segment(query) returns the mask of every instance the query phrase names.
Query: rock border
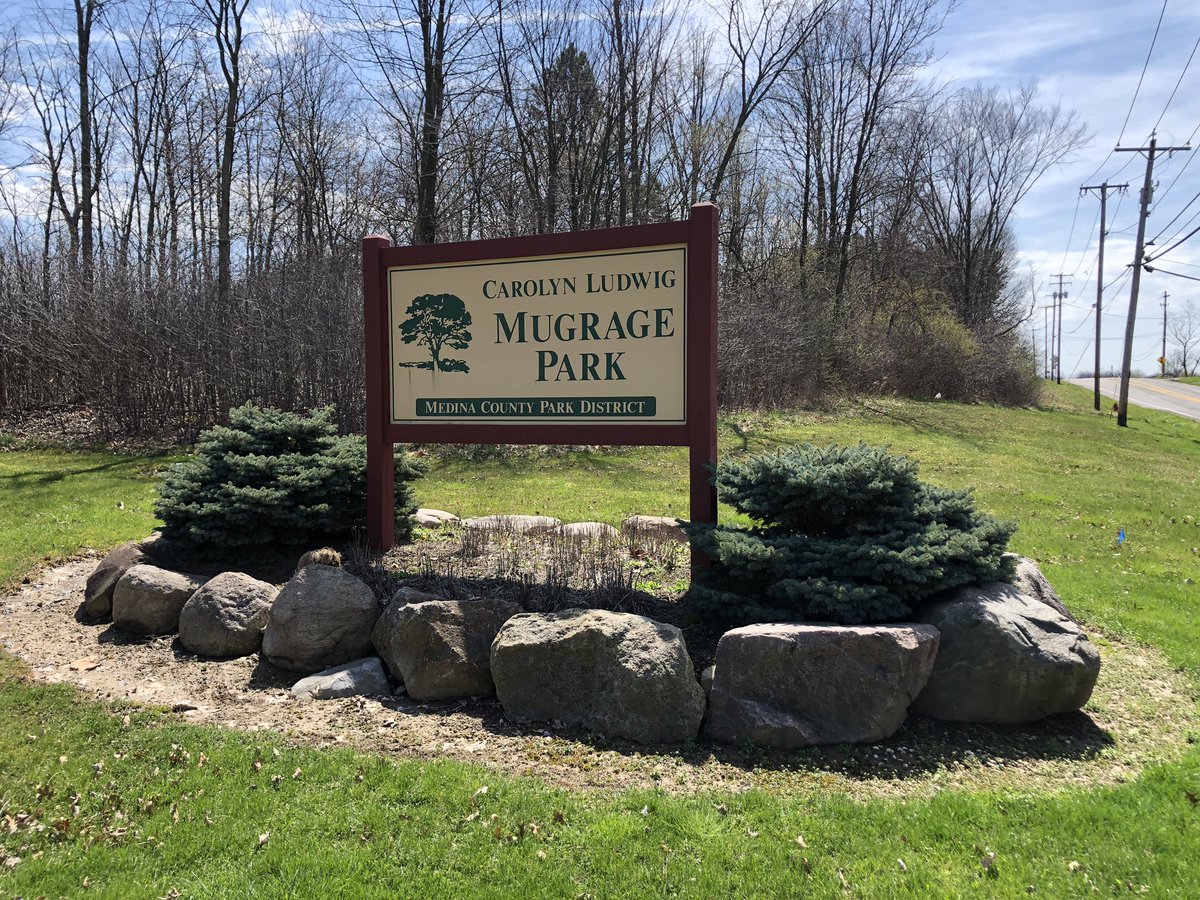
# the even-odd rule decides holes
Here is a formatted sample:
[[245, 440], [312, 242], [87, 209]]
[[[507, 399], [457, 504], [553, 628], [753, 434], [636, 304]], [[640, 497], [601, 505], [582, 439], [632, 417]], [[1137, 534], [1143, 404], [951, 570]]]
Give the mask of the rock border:
[[[621, 738], [649, 744], [694, 741], [699, 734], [724, 743], [785, 747], [883, 740], [900, 728], [911, 709], [929, 716], [993, 724], [1025, 723], [1084, 707], [1099, 671], [1099, 656], [1033, 561], [1022, 559], [1017, 584], [965, 588], [910, 623], [853, 628], [816, 623], [761, 625], [727, 631], [717, 646], [717, 664], [696, 676], [679, 629], [641, 616], [594, 609], [534, 615], [505, 600], [452, 600], [402, 588], [385, 608], [364, 582], [335, 565], [341, 557], [329, 548], [304, 554], [294, 576], [268, 601], [260, 589], [255, 600], [266, 613], [232, 613], [256, 632], [230, 655], [256, 653], [284, 670], [333, 679], [335, 687], [296, 690], [311, 698], [351, 696], [360, 682], [377, 695], [384, 684], [373, 673], [382, 671], [419, 702], [447, 702], [497, 694], [506, 713], [516, 720], [581, 726], [606, 739]], [[205, 581], [149, 564], [159, 536], [116, 548], [104, 557], [89, 578], [79, 615], [93, 619], [109, 593], [116, 627], [144, 635], [172, 634], [179, 629], [180, 610], [189, 609], [188, 628], [199, 631], [229, 627], [216, 619], [225, 613], [204, 592], [218, 581], [254, 580], [230, 570]], [[974, 620], [994, 622], [997, 591], [1010, 603], [1011, 629], [1027, 638], [1028, 649], [1008, 643], [1005, 670], [1020, 666], [1022, 654], [1054, 676], [1033, 676], [1041, 691], [1023, 693], [1021, 680], [1003, 688], [1008, 703], [982, 698], [965, 717], [936, 699], [989, 690], [1003, 678], [979, 662], [989, 654], [957, 646], [957, 633], [944, 634], [945, 610], [971, 609]], [[540, 532], [573, 528], [549, 517], [494, 516], [462, 521], [442, 510], [439, 525], [456, 521], [464, 528]], [[616, 530], [600, 523], [575, 523], [577, 533], [609, 540]], [[648, 517], [629, 517], [625, 533], [646, 533]], [[679, 520], [659, 517], [658, 526], [682, 534]], [[130, 613], [135, 595], [149, 611]], [[1061, 674], [1072, 665], [1085, 667], [1082, 675]], [[1070, 653], [1057, 649], [1065, 634]], [[365, 666], [373, 677], [355, 675]]]

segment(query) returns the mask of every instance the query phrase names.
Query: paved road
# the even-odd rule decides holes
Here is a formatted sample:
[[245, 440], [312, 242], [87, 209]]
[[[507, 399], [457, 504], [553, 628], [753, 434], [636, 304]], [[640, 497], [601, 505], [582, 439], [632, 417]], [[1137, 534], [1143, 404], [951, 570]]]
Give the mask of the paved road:
[[[1160, 379], [1134, 378], [1130, 380], [1129, 397], [1130, 404], [1177, 414], [1200, 421], [1200, 387]], [[1102, 395], [1115, 399], [1119, 392], [1119, 378], [1100, 378]], [[1091, 390], [1094, 384], [1093, 379], [1072, 379], [1071, 382]]]

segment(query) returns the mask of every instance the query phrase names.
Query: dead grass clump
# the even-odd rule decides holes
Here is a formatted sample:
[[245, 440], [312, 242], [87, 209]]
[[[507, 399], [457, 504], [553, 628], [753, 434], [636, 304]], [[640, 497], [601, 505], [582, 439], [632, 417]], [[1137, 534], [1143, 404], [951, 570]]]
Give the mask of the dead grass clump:
[[688, 588], [688, 548], [651, 533], [602, 533], [592, 536], [553, 531], [533, 533], [502, 525], [485, 528], [447, 528], [381, 555], [371, 553], [360, 538], [347, 553], [346, 568], [368, 583], [384, 603], [402, 584], [457, 600], [485, 596], [514, 600], [530, 612], [549, 612], [569, 608], [590, 608], [647, 614], [664, 600], [676, 600]]

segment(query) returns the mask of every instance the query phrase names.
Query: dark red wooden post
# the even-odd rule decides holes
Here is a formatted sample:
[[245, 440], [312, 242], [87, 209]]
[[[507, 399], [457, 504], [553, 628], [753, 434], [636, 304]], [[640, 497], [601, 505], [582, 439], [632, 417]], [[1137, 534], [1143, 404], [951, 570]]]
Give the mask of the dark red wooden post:
[[[718, 209], [713, 203], [701, 203], [691, 207], [689, 218], [688, 259], [687, 389], [690, 491], [690, 521], [717, 523], [717, 496], [709, 469], [717, 463], [716, 389], [717, 385], [717, 263]], [[707, 558], [693, 550], [693, 566], [707, 565]]]
[[387, 552], [394, 544], [394, 446], [387, 432], [391, 397], [387, 296], [381, 257], [382, 251], [390, 246], [390, 239], [371, 234], [363, 239], [364, 326], [366, 347], [367, 524], [368, 545], [373, 549]]
[[[392, 248], [388, 239], [372, 235], [363, 240], [368, 464], [368, 538], [371, 548], [385, 551], [394, 545], [393, 444], [399, 442], [598, 444], [689, 446], [689, 517], [694, 522], [716, 523], [717, 502], [710, 471], [717, 458], [716, 390], [717, 208], [709, 202], [692, 207], [688, 220], [574, 233]], [[588, 253], [686, 245], [686, 422], [585, 422], [570, 424], [547, 421], [481, 422], [393, 421], [388, 269]], [[692, 565], [704, 565], [705, 559], [694, 553]]]

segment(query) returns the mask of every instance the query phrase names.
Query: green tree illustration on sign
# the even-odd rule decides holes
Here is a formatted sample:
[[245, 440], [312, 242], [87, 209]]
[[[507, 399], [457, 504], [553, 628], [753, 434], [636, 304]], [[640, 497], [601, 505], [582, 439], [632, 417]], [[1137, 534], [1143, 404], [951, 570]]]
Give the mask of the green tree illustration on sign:
[[461, 298], [451, 294], [425, 294], [415, 298], [405, 311], [408, 317], [399, 327], [402, 340], [408, 344], [417, 343], [425, 346], [431, 354], [431, 360], [422, 362], [402, 362], [399, 366], [419, 368], [448, 372], [470, 372], [467, 363], [460, 359], [442, 358], [443, 348], [465, 349], [473, 338], [467, 328], [473, 321]]

